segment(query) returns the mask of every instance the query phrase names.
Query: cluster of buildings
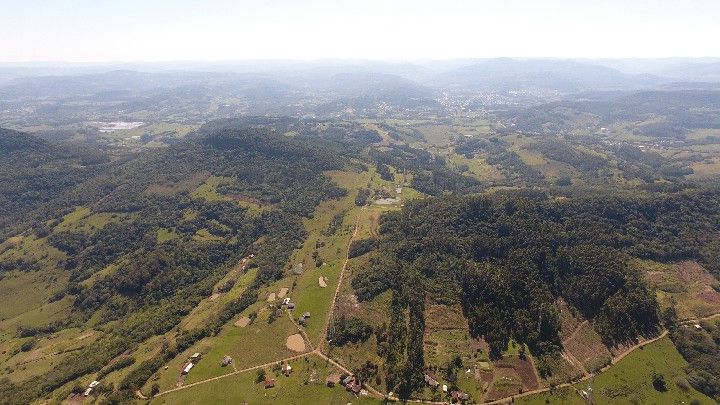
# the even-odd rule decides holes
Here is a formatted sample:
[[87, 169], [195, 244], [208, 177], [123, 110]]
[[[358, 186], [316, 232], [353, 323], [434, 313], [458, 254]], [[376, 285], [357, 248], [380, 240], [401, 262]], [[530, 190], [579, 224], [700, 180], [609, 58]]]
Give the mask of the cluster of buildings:
[[449, 391], [449, 388], [447, 384], [441, 384], [435, 374], [431, 371], [427, 371], [424, 376], [426, 384], [434, 388], [440, 389], [444, 394], [449, 394], [454, 402], [460, 403], [469, 400], [470, 398], [469, 394], [456, 390]]
[[182, 375], [187, 375], [189, 372], [194, 366], [201, 358], [201, 354], [197, 352], [192, 355], [188, 361], [188, 362], [184, 367], [182, 371]]
[[356, 377], [351, 375], [347, 375], [340, 379], [340, 384], [345, 387], [346, 391], [353, 393], [357, 396], [361, 395], [362, 390], [362, 386], [360, 382]]

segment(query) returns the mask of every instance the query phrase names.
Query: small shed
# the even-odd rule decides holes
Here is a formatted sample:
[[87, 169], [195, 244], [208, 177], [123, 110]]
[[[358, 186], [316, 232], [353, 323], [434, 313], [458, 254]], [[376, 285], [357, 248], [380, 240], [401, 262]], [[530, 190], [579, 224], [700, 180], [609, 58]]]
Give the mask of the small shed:
[[199, 352], [195, 352], [190, 358], [193, 362], [200, 359], [201, 355]]
[[305, 312], [303, 315], [304, 318], [310, 318], [310, 312]]
[[232, 363], [232, 359], [231, 357], [226, 355], [227, 356], [224, 356], [221, 362], [221, 366], [226, 366]]
[[424, 377], [427, 384], [433, 387], [437, 387], [439, 384], [436, 377], [435, 376], [432, 372], [427, 372]]
[[83, 395], [86, 397], [88, 397], [91, 393], [93, 390], [93, 388], [88, 388], [84, 391]]
[[274, 379], [266, 379], [264, 383], [265, 390], [266, 389], [274, 388], [275, 386], [276, 380]]
[[188, 374], [190, 370], [194, 367], [194, 364], [191, 362], [184, 367], [182, 374]]
[[341, 384], [344, 386], [346, 386], [352, 382], [353, 382], [354, 379], [353, 376], [348, 376], [343, 379], [342, 378]]
[[93, 381], [89, 384], [89, 388], [94, 388], [99, 385], [99, 381], [95, 380]]

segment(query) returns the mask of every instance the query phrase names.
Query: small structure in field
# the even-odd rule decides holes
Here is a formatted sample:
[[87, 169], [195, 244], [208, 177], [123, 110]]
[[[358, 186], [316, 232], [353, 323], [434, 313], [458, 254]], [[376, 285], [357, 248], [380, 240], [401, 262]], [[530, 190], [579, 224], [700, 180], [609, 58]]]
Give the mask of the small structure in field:
[[232, 361], [233, 361], [231, 357], [226, 355], [227, 356], [224, 356], [221, 362], [221, 366], [226, 366], [232, 363]]
[[290, 375], [292, 371], [292, 367], [287, 363], [284, 363], [281, 370], [284, 375], [288, 376]]
[[357, 396], [359, 396], [362, 390], [362, 386], [358, 383], [354, 382], [347, 385], [346, 386], [346, 390], [350, 392], [351, 392]]
[[195, 365], [191, 362], [190, 362], [183, 368], [182, 373], [182, 374], [187, 375], [189, 372], [194, 366]]
[[445, 384], [443, 384], [442, 387], [442, 391], [445, 393], [449, 392], [448, 391], [448, 386]]
[[354, 381], [354, 377], [350, 375], [347, 376], [341, 380], [341, 385], [346, 386]]
[[93, 390], [93, 388], [88, 388], [84, 391], [83, 395], [86, 397], [88, 397], [91, 393]]
[[428, 371], [424, 376], [425, 380], [426, 383], [432, 387], [437, 387], [439, 384], [435, 375], [432, 371]]
[[197, 362], [200, 358], [202, 353], [196, 352], [190, 357], [190, 360], [193, 362]]
[[452, 391], [451, 394], [453, 401], [459, 402], [463, 402], [469, 400], [470, 398], [469, 394], [461, 392], [462, 391]]
[[274, 379], [267, 379], [264, 381], [264, 385], [265, 389], [267, 389], [274, 388], [275, 386], [276, 380]]
[[331, 388], [340, 383], [340, 375], [336, 373], [334, 373], [329, 375], [326, 379], [326, 385]]

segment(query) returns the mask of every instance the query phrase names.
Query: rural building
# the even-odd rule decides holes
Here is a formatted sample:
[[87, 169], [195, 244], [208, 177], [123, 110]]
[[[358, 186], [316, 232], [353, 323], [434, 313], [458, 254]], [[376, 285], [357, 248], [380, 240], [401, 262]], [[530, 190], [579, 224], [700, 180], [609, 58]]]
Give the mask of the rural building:
[[276, 380], [274, 379], [266, 379], [264, 383], [264, 385], [265, 389], [274, 388], [275, 386]]
[[442, 387], [442, 391], [446, 393], [448, 392], [448, 386], [445, 384], [443, 384]]
[[432, 387], [437, 387], [439, 384], [435, 375], [431, 372], [427, 372], [424, 377], [425, 378], [425, 382]]
[[190, 358], [191, 361], [195, 362], [200, 359], [201, 355], [199, 352], [195, 352]]
[[190, 370], [194, 367], [194, 364], [191, 362], [184, 367], [182, 374], [188, 374]]
[[353, 382], [354, 379], [353, 376], [347, 376], [341, 381], [341, 385], [346, 386], [352, 382]]
[[283, 305], [287, 305], [290, 304], [290, 300], [291, 301], [289, 297], [285, 297], [287, 298], [284, 298], [282, 303]]
[[282, 367], [282, 373], [287, 376], [289, 376], [292, 371], [292, 367], [287, 363], [284, 363]]
[[91, 393], [93, 390], [93, 388], [88, 388], [84, 391], [83, 395], [86, 397], [88, 397]]
[[232, 363], [232, 359], [231, 357], [226, 355], [222, 360], [221, 363], [222, 366], [226, 366]]
[[89, 388], [95, 388], [98, 384], [99, 386], [99, 381], [95, 380], [93, 381], [89, 384]]
[[347, 385], [346, 386], [346, 390], [350, 392], [351, 392], [357, 396], [359, 396], [361, 391], [362, 391], [362, 386], [359, 384], [355, 382], [352, 383]]
[[464, 393], [459, 391], [453, 391], [451, 394], [453, 401], [455, 401], [460, 402], [469, 400], [470, 398], [469, 394]]

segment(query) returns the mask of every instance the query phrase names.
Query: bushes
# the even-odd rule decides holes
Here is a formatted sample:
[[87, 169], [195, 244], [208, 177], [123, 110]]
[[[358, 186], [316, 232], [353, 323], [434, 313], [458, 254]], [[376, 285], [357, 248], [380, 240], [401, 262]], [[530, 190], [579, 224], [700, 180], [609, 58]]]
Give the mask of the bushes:
[[344, 315], [335, 320], [332, 326], [332, 334], [330, 337], [332, 340], [332, 344], [336, 346], [341, 346], [348, 343], [361, 343], [367, 340], [373, 333], [373, 329], [371, 326], [361, 319], [356, 317], [345, 317]]
[[348, 253], [349, 258], [353, 258], [364, 255], [374, 249], [376, 241], [374, 238], [369, 238], [365, 239], [353, 240], [350, 245]]
[[355, 205], [360, 206], [364, 206], [367, 202], [368, 199], [370, 195], [370, 189], [366, 188], [361, 188], [360, 190], [359, 188], [355, 201]]

